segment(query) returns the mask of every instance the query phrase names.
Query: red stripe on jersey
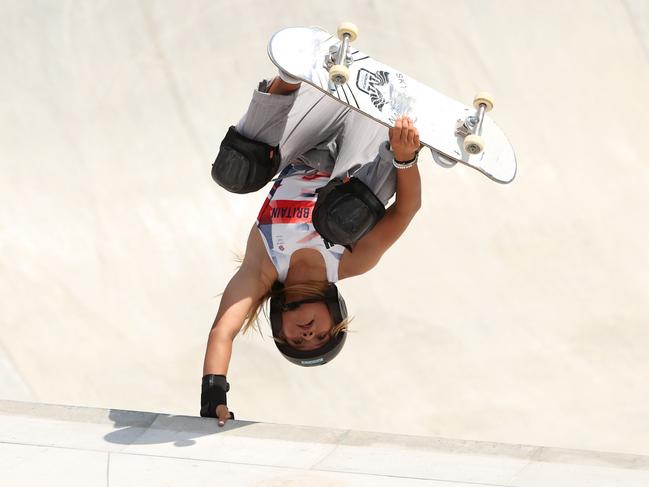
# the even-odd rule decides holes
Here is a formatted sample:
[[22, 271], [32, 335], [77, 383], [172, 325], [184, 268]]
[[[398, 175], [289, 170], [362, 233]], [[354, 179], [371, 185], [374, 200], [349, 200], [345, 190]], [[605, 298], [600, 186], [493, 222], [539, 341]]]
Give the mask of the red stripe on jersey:
[[330, 173], [322, 172], [316, 172], [312, 173], [306, 174], [301, 177], [301, 179], [306, 180], [312, 180], [324, 178], [329, 179], [331, 175]]
[[268, 215], [268, 210], [270, 202], [270, 197], [267, 197], [264, 202], [262, 206], [258, 215], [257, 220], [259, 224], [269, 224], [272, 222], [266, 218], [267, 213]]
[[314, 201], [309, 201], [299, 200], [295, 201], [289, 200], [276, 200], [270, 201], [267, 199], [260, 212], [258, 218], [259, 224], [280, 224], [303, 223], [311, 223], [312, 211], [315, 205]]
[[316, 238], [320, 236], [317, 232], [318, 231], [313, 231], [301, 239], [296, 242], [299, 244], [305, 244]]

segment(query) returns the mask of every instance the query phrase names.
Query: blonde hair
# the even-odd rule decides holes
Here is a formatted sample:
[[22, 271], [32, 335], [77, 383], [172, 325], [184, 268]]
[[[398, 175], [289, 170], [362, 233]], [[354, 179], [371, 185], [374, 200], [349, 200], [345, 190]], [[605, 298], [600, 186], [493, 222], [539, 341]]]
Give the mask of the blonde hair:
[[[302, 299], [323, 298], [330, 285], [327, 281], [307, 281], [287, 286], [273, 286], [257, 301], [253, 303], [249, 309], [244, 322], [242, 334], [252, 329], [261, 332], [260, 318], [262, 314], [269, 320], [268, 306], [271, 298], [277, 298], [284, 301], [293, 297], [298, 297]], [[335, 337], [341, 332], [346, 332], [351, 319], [345, 319], [339, 323], [335, 323], [330, 332], [330, 336]], [[285, 344], [284, 339], [275, 337], [275, 341]]]

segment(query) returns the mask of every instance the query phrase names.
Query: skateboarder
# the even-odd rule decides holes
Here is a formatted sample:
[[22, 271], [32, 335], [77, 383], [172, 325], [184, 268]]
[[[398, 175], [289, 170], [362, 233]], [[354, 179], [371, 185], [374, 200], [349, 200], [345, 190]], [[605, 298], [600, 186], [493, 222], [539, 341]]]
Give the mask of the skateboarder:
[[[304, 366], [320, 365], [334, 359], [346, 340], [347, 314], [345, 303], [334, 283], [339, 280], [362, 274], [374, 267], [384, 253], [402, 234], [419, 208], [421, 200], [420, 179], [416, 163], [420, 145], [418, 132], [409, 118], [401, 117], [390, 130], [372, 121], [314, 89], [281, 73], [271, 81], [262, 81], [255, 92], [247, 112], [235, 127], [231, 127], [224, 139], [212, 169], [212, 176], [217, 183], [231, 192], [244, 193], [255, 191], [276, 179], [249, 235], [243, 262], [226, 287], [208, 339], [203, 371], [201, 403], [201, 416], [218, 417], [220, 426], [229, 418], [226, 397], [229, 387], [226, 378], [234, 337], [243, 329], [254, 327], [260, 308], [269, 299], [271, 327], [277, 348], [291, 362]], [[386, 211], [385, 206], [396, 192], [396, 200]]]

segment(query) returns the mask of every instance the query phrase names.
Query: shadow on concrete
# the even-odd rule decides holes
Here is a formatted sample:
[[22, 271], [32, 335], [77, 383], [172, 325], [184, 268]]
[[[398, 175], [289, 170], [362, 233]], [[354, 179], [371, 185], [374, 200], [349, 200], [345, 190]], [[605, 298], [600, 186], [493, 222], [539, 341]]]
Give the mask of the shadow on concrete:
[[115, 431], [103, 436], [107, 442], [124, 445], [143, 445], [171, 443], [179, 447], [185, 447], [195, 445], [195, 438], [224, 433], [256, 423], [248, 421], [228, 421], [225, 426], [219, 427], [216, 419], [175, 415], [160, 414], [119, 410], [109, 410], [109, 417], [114, 423]]

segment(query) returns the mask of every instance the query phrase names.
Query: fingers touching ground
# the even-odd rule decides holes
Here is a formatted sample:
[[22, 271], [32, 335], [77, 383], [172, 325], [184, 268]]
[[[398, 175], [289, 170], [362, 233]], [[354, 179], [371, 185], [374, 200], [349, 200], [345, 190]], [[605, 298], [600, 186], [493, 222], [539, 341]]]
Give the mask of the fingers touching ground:
[[227, 406], [223, 405], [219, 405], [216, 410], [216, 414], [217, 412], [219, 426], [223, 426], [230, 418], [230, 414], [228, 409]]

